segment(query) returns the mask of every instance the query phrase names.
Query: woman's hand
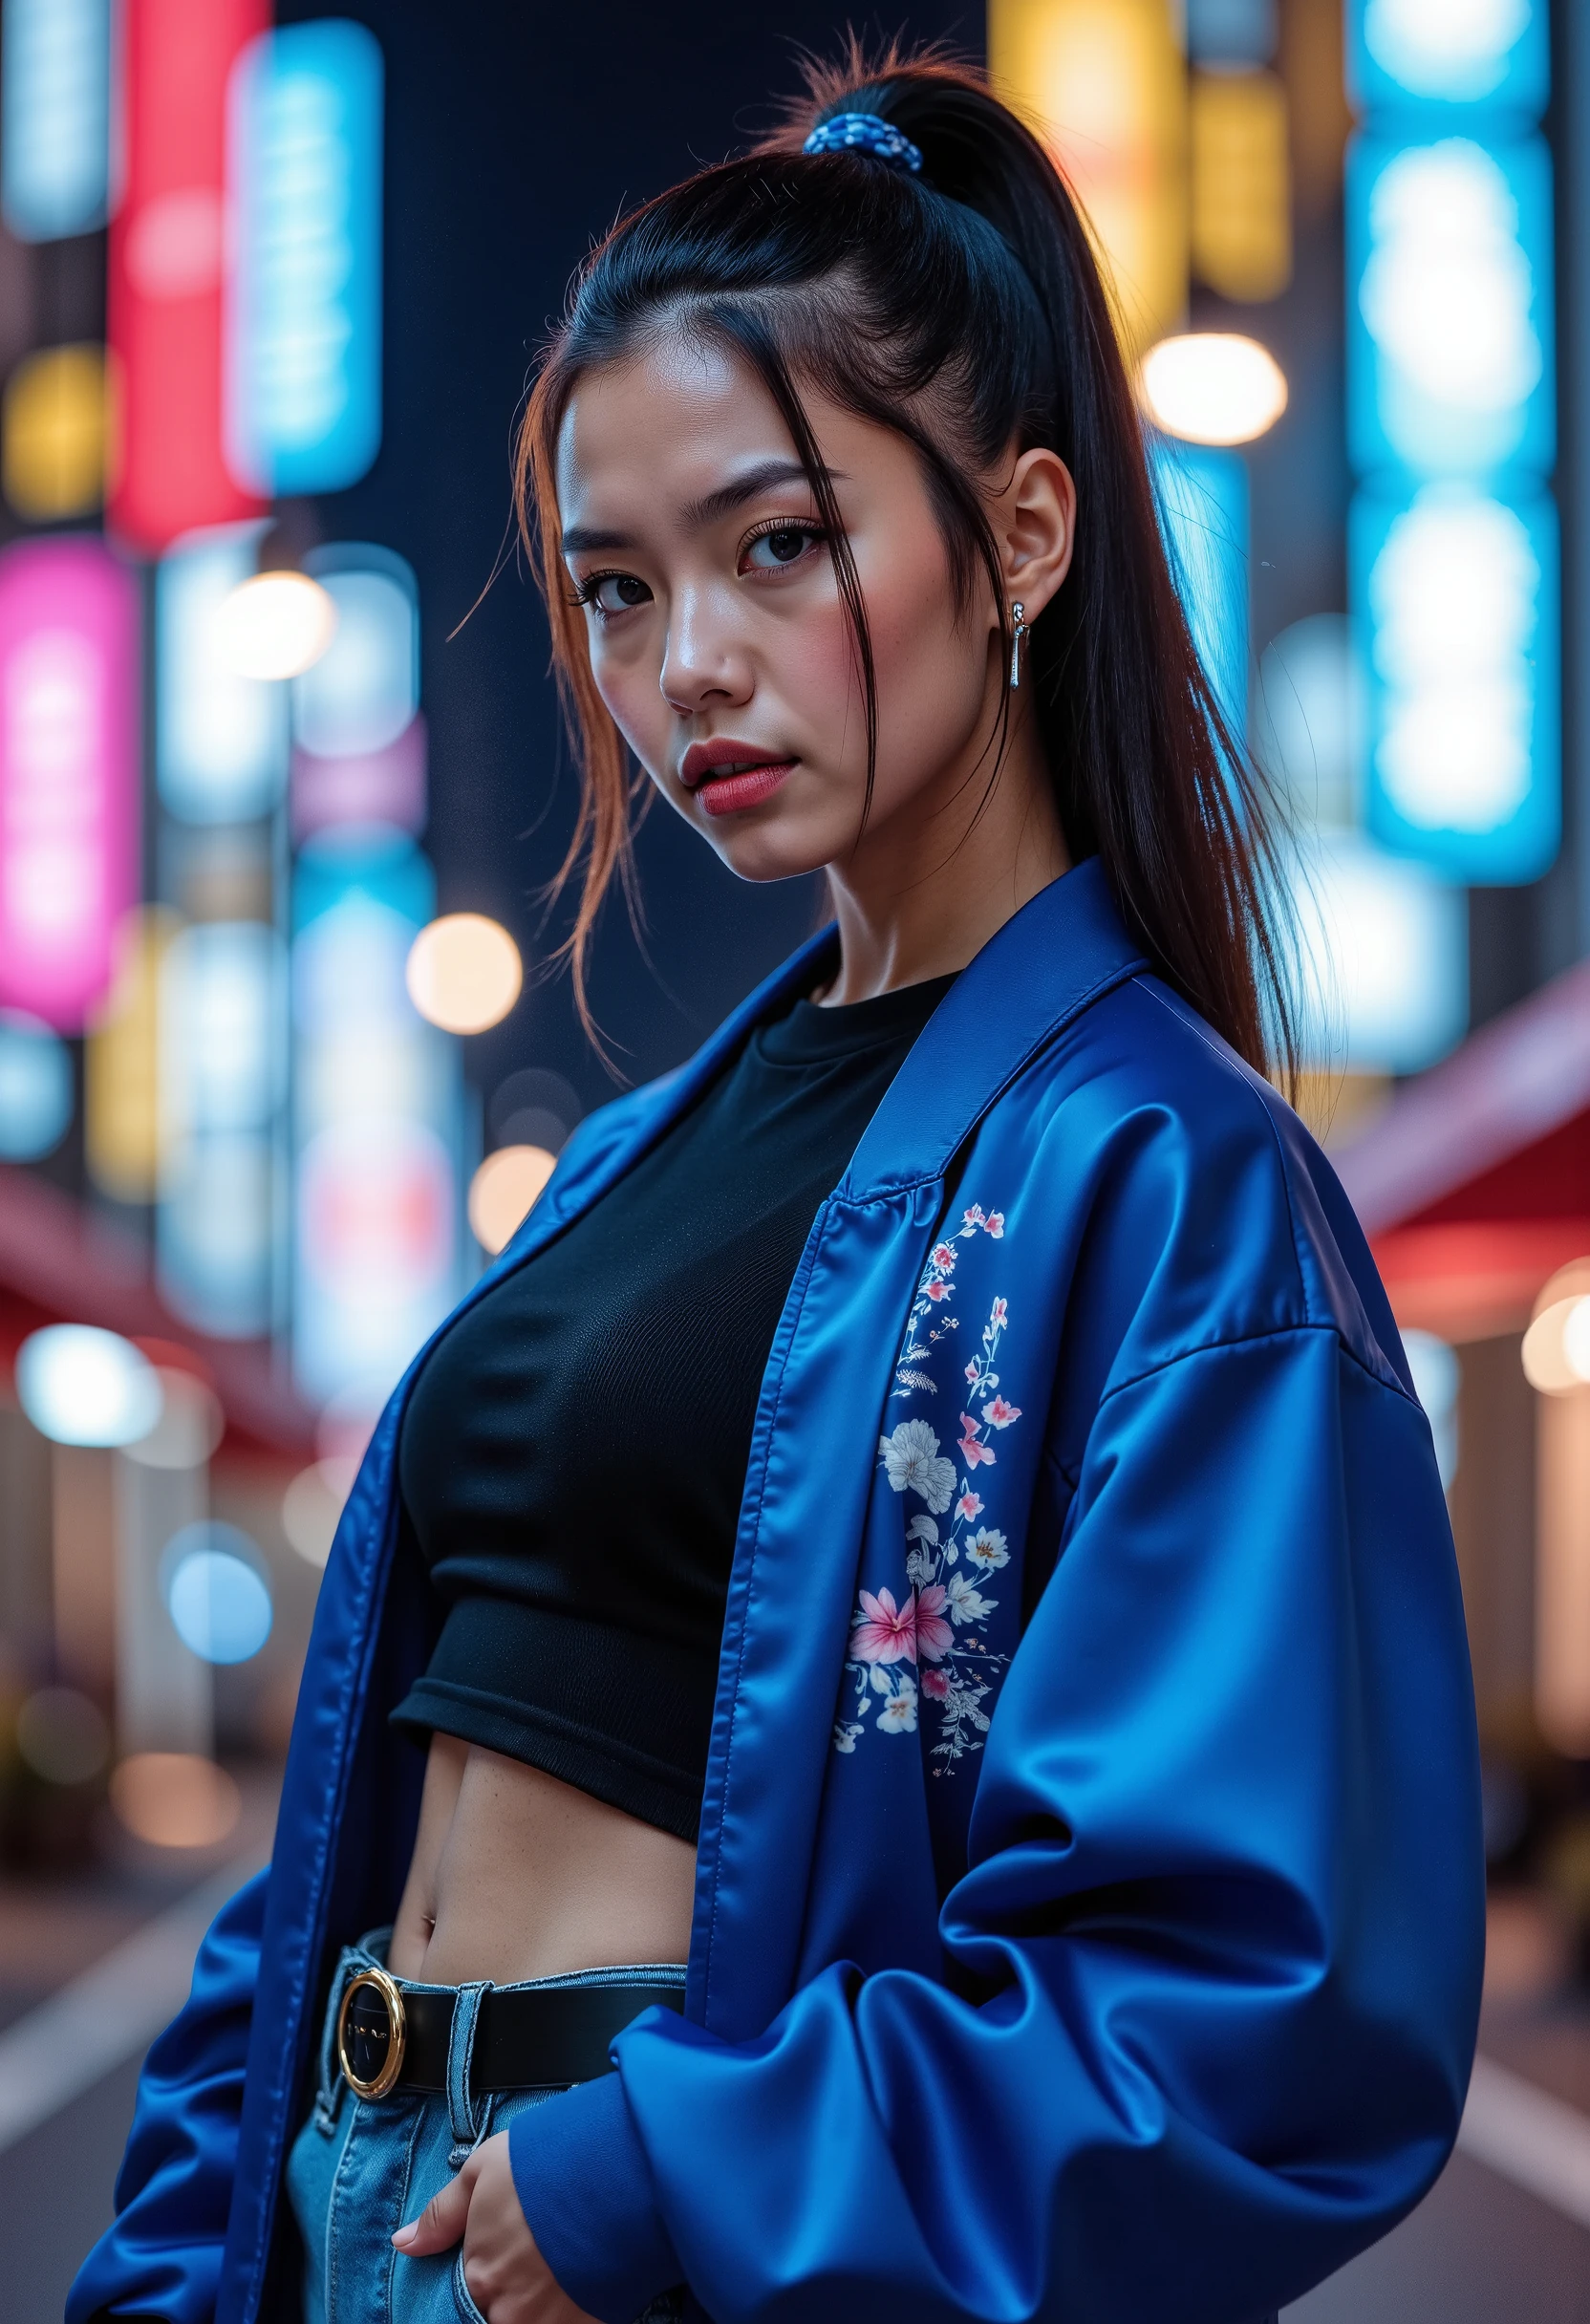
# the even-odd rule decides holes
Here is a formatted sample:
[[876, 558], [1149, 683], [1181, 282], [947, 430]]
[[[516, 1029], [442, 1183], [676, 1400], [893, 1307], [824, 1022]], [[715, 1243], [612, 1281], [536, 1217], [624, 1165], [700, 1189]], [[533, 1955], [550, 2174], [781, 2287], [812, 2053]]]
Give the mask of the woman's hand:
[[417, 2220], [399, 2228], [391, 2240], [401, 2253], [415, 2257], [434, 2255], [449, 2249], [463, 2237], [463, 2282], [488, 2324], [595, 2324], [592, 2319], [563, 2292], [539, 2250], [525, 2217], [511, 2173], [506, 2132], [490, 2137], [475, 2148], [457, 2176], [434, 2197]]

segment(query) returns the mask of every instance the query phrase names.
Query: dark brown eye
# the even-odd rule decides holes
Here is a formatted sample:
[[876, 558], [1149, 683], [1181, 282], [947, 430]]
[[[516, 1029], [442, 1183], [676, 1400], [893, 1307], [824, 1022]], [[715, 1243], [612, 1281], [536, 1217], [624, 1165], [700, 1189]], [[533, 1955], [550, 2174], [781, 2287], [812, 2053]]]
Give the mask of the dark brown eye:
[[652, 592], [644, 582], [633, 574], [609, 573], [594, 577], [583, 590], [583, 600], [604, 614], [612, 614], [637, 607], [650, 601]]
[[784, 569], [800, 561], [814, 546], [821, 536], [815, 527], [790, 526], [777, 527], [754, 538], [746, 553], [746, 562], [751, 570], [769, 570]]

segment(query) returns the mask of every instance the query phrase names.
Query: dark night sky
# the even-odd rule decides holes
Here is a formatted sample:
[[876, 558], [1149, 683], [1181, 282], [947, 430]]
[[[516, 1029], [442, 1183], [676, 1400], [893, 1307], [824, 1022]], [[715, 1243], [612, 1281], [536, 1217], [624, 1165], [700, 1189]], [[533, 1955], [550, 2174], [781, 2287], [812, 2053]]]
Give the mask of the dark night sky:
[[[512, 563], [458, 637], [447, 639], [490, 573], [507, 520], [509, 430], [534, 349], [587, 244], [626, 206], [744, 143], [770, 120], [769, 98], [791, 88], [799, 47], [828, 48], [847, 16], [822, 6], [641, 5], [563, 8], [491, 0], [354, 0], [382, 43], [388, 69], [385, 427], [381, 456], [359, 486], [318, 505], [326, 537], [380, 541], [407, 556], [419, 575], [424, 640], [423, 700], [431, 730], [431, 819], [426, 844], [438, 867], [440, 909], [485, 911], [512, 929], [530, 967], [551, 948], [537, 897], [563, 852], [576, 797], [546, 675], [547, 638], [532, 587]], [[636, 1080], [673, 1065], [814, 924], [815, 888], [806, 882], [759, 889], [737, 882], [661, 805], [646, 823], [640, 852], [650, 969], [614, 896], [600, 936], [591, 986], [598, 1017]], [[566, 978], [530, 989], [503, 1025], [466, 1044], [466, 1069], [483, 1095], [523, 1065], [553, 1066], [595, 1104], [613, 1087], [574, 1024]], [[981, 8], [924, 5], [890, 29], [980, 43]], [[324, 0], [288, 1], [281, 20], [324, 13]]]

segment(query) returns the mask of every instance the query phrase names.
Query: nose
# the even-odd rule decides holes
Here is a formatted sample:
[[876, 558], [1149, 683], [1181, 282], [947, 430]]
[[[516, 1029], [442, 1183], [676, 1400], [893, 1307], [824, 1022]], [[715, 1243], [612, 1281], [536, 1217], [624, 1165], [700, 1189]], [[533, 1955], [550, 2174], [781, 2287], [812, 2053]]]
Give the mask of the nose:
[[718, 593], [708, 589], [677, 590], [673, 599], [659, 679], [661, 692], [671, 707], [683, 716], [692, 716], [710, 708], [741, 705], [748, 699], [753, 685], [749, 657], [730, 611], [714, 601]]

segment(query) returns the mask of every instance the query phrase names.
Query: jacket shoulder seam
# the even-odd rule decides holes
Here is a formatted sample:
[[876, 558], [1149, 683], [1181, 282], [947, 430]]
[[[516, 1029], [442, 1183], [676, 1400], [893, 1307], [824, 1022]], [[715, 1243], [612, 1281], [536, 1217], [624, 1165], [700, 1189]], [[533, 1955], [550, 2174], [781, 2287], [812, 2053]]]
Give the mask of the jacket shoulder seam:
[[1397, 1378], [1374, 1367], [1355, 1349], [1333, 1322], [1309, 1320], [1256, 1330], [1214, 1336], [1179, 1348], [1154, 1364], [1147, 1365], [1127, 1378], [1110, 1384], [1099, 1397], [1096, 1409], [1101, 1411], [1110, 1400], [1184, 1363], [1207, 1355], [1262, 1345], [1270, 1342], [1308, 1335], [1334, 1341], [1339, 1352], [1373, 1384], [1423, 1410]]

